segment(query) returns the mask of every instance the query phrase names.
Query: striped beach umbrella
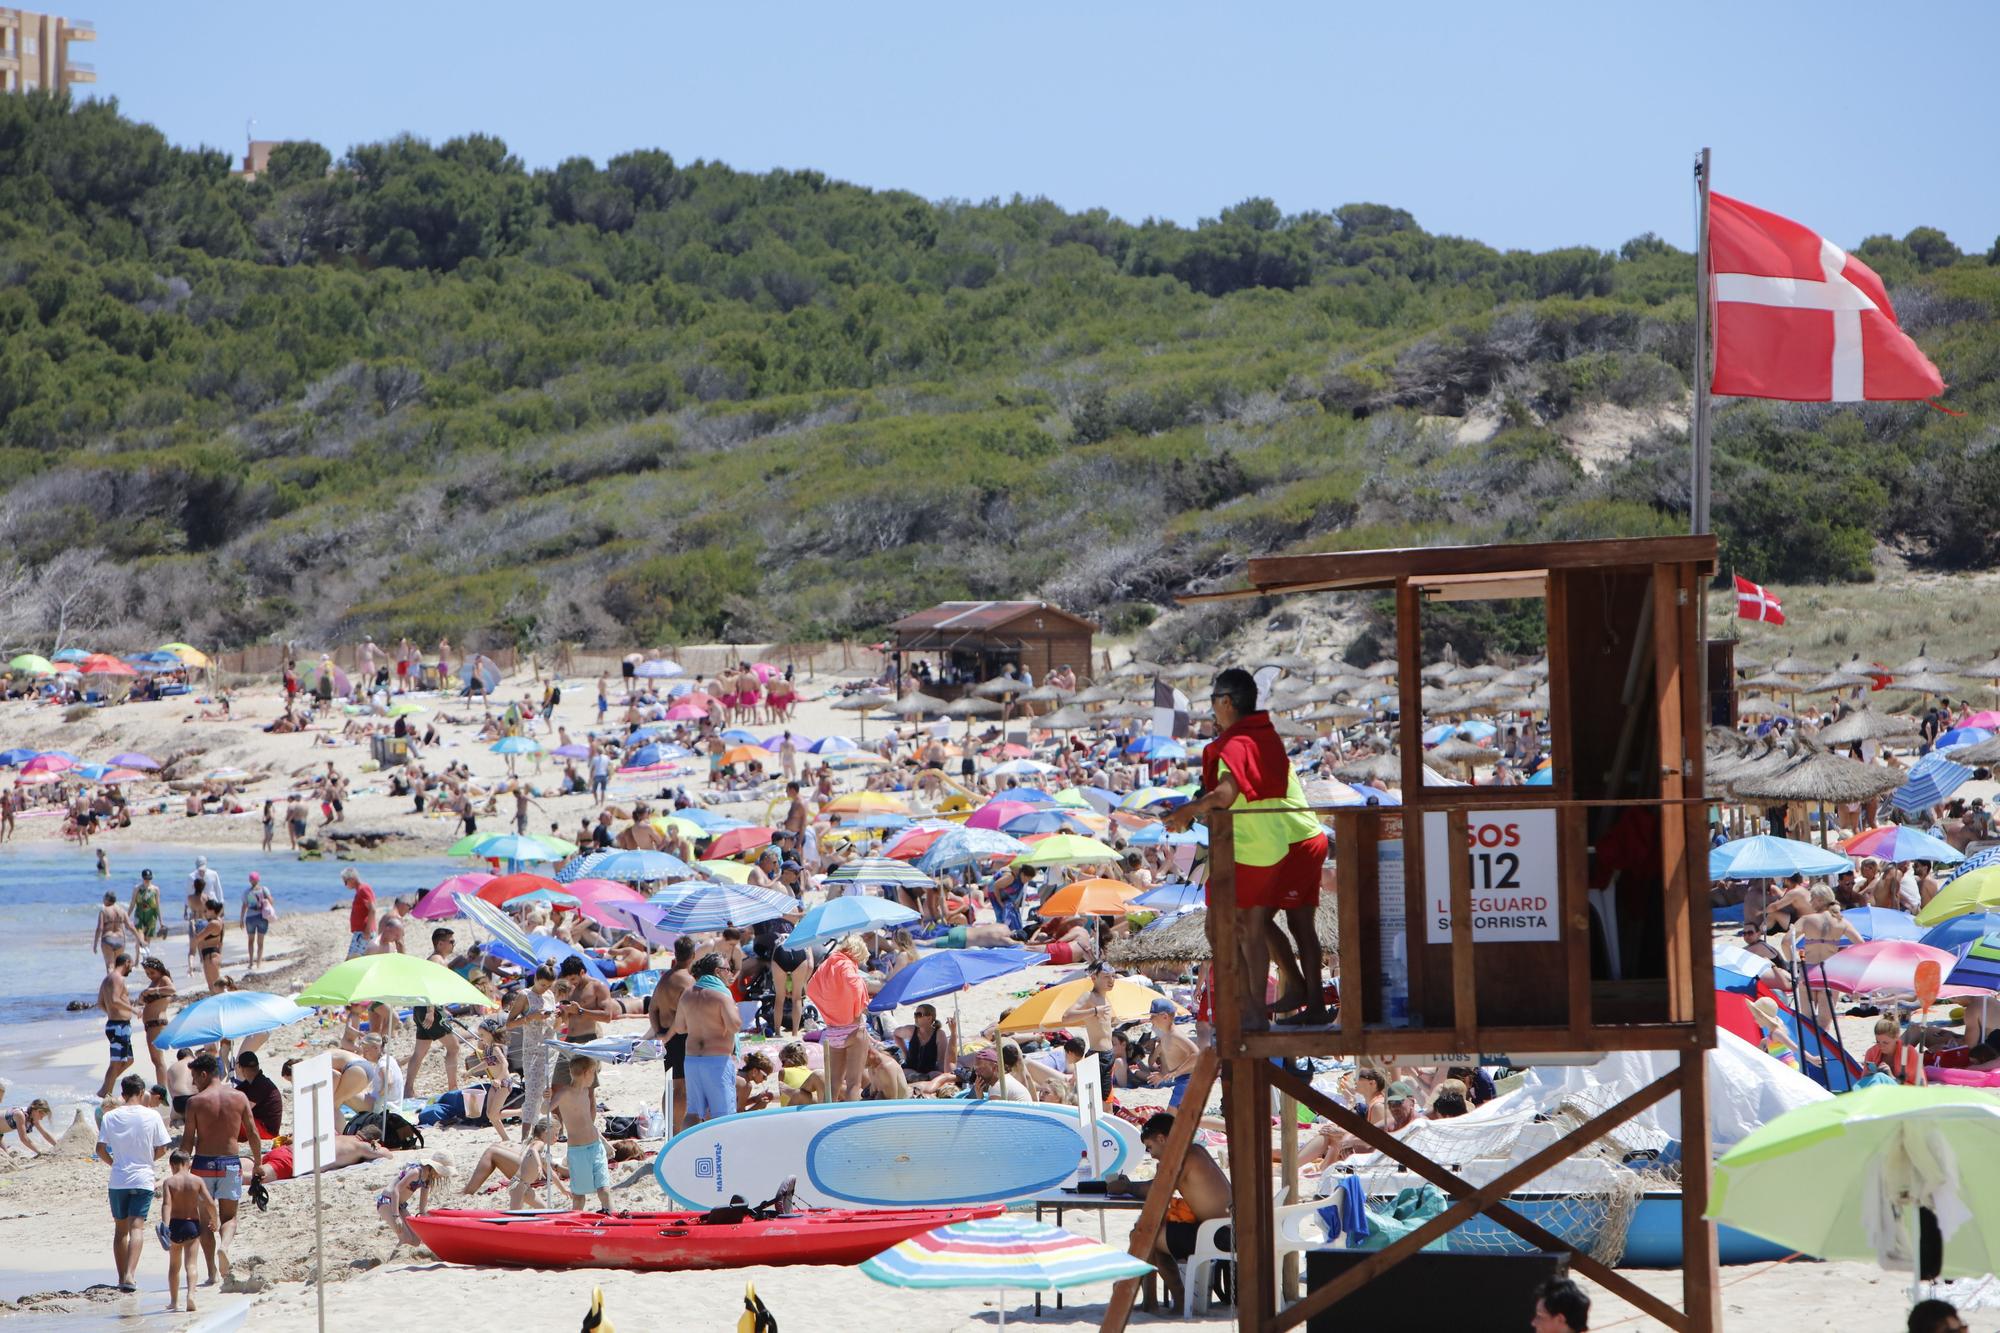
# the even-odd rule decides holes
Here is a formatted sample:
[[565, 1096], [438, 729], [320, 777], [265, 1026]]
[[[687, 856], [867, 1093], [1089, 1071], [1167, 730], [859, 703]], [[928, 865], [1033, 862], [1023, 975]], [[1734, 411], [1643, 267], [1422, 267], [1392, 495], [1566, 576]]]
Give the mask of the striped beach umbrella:
[[[1995, 846], [1975, 853], [1951, 868], [1939, 877], [1940, 887], [1947, 886], [1959, 877], [1992, 865], [2000, 864], [2000, 846]], [[6, 762], [6, 755], [0, 753], [0, 763]]]
[[678, 857], [658, 850], [614, 850], [589, 857], [588, 877], [631, 883], [685, 879], [695, 877], [699, 872]]
[[791, 894], [748, 885], [689, 883], [671, 887], [647, 901], [663, 909], [654, 924], [662, 930], [677, 933], [720, 930], [732, 926], [751, 926], [786, 915], [798, 906]]
[[[905, 1288], [992, 1288], [1044, 1292], [1140, 1277], [1153, 1270], [1149, 1262], [1061, 1228], [1011, 1215], [952, 1224], [906, 1240], [860, 1265], [862, 1273], [884, 1284]], [[1004, 1327], [1004, 1305], [998, 1314]]]
[[1923, 757], [1912, 767], [1902, 786], [1890, 794], [1891, 805], [1905, 812], [1923, 811], [1943, 801], [1953, 791], [1972, 776], [1974, 769], [1934, 752]]
[[[1017, 856], [1030, 849], [1028, 844], [996, 830], [973, 828], [960, 828], [943, 833], [915, 862], [918, 869], [930, 874], [967, 865], [989, 857], [1005, 855]], [[897, 849], [891, 848], [892, 856]]]
[[865, 857], [841, 865], [824, 877], [822, 883], [872, 887], [900, 888], [921, 891], [935, 887], [932, 878], [905, 862], [885, 857]]

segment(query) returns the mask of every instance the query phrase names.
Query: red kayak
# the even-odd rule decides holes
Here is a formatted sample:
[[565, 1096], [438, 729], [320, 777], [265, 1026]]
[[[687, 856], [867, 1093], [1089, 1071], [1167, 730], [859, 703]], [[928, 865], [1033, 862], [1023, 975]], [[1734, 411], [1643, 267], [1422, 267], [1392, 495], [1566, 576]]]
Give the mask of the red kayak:
[[1001, 1204], [970, 1207], [891, 1210], [808, 1210], [777, 1217], [718, 1222], [701, 1212], [660, 1212], [605, 1215], [593, 1212], [518, 1213], [482, 1210], [436, 1210], [406, 1219], [427, 1247], [442, 1261], [461, 1264], [561, 1268], [594, 1267], [665, 1271], [804, 1264], [857, 1264], [902, 1241], [941, 1226], [1003, 1213]]

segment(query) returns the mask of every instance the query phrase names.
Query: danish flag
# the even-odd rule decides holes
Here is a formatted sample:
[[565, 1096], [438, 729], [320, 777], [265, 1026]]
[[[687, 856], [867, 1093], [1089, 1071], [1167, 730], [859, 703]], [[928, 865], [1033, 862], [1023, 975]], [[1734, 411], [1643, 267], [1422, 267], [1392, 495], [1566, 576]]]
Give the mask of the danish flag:
[[1738, 618], [1783, 625], [1786, 621], [1781, 601], [1763, 587], [1738, 575], [1734, 579], [1738, 603]]
[[1717, 394], [1802, 401], [1835, 402], [1929, 399], [1943, 392], [1942, 375], [1898, 324], [1882, 281], [1869, 267], [1801, 224], [1719, 194], [1710, 194], [1709, 234], [1716, 350], [1711, 390]]

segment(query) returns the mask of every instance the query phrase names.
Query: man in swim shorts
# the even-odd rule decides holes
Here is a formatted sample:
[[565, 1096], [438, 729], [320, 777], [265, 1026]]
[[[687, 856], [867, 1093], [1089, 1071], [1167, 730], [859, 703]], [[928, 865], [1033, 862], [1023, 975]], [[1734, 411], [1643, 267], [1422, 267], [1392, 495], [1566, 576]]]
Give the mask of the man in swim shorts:
[[735, 1113], [735, 1075], [733, 1057], [735, 1039], [740, 1027], [740, 1014], [733, 995], [718, 974], [721, 959], [711, 952], [695, 962], [690, 970], [693, 983], [678, 1003], [673, 1030], [686, 1034], [687, 1044], [684, 1060], [687, 1121], [692, 1124]]
[[101, 1100], [107, 1098], [120, 1075], [130, 1068], [134, 1060], [132, 1031], [135, 1009], [129, 990], [128, 980], [133, 964], [130, 954], [121, 951], [113, 957], [111, 966], [99, 988], [97, 1003], [106, 1016], [104, 1031], [109, 1048], [109, 1061], [98, 1095]]
[[684, 1125], [687, 1089], [683, 1074], [688, 1033], [675, 1027], [679, 1004], [694, 982], [690, 967], [694, 954], [694, 938], [688, 934], [675, 939], [671, 965], [647, 1000], [648, 1029], [645, 1038], [662, 1040], [664, 1070], [675, 1078], [670, 1133], [679, 1131]]
[[202, 1249], [212, 1279], [219, 1268], [224, 1279], [229, 1273], [228, 1248], [234, 1236], [238, 1204], [243, 1192], [242, 1160], [238, 1155], [239, 1145], [247, 1142], [253, 1174], [262, 1166], [262, 1140], [255, 1123], [252, 1105], [246, 1095], [223, 1078], [216, 1056], [204, 1053], [191, 1062], [190, 1071], [196, 1090], [187, 1103], [180, 1149], [193, 1154], [192, 1170], [216, 1201], [221, 1224], [215, 1233], [202, 1235]]
[[571, 1056], [567, 1064], [568, 1083], [559, 1089], [552, 1100], [552, 1110], [561, 1123], [568, 1140], [567, 1161], [570, 1176], [568, 1185], [574, 1209], [581, 1211], [585, 1207], [587, 1194], [595, 1193], [601, 1213], [612, 1212], [609, 1190], [609, 1167], [605, 1147], [597, 1125], [596, 1108], [597, 1062], [586, 1056]]

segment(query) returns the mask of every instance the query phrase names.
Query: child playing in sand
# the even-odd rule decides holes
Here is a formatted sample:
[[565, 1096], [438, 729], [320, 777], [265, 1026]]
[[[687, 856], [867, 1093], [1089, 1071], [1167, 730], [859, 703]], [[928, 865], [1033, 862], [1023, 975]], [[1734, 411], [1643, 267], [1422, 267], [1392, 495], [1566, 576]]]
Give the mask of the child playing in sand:
[[186, 1273], [186, 1310], [195, 1311], [195, 1252], [205, 1230], [212, 1235], [220, 1226], [215, 1203], [203, 1181], [192, 1174], [190, 1154], [177, 1150], [169, 1155], [170, 1172], [162, 1187], [165, 1201], [161, 1229], [169, 1251], [169, 1311], [177, 1310], [182, 1272]]
[[423, 1243], [405, 1221], [414, 1195], [417, 1215], [425, 1214], [433, 1188], [442, 1195], [447, 1189], [453, 1168], [450, 1154], [440, 1149], [424, 1161], [411, 1163], [403, 1167], [389, 1188], [376, 1197], [377, 1215], [391, 1227], [399, 1240], [419, 1247]]
[[[50, 1104], [44, 1099], [36, 1098], [25, 1107], [8, 1108], [0, 1112], [0, 1151], [12, 1152], [4, 1149], [4, 1135], [9, 1132], [17, 1132], [23, 1146], [33, 1157], [44, 1155], [30, 1140], [30, 1131], [39, 1134], [52, 1152], [58, 1148], [58, 1144], [46, 1128], [51, 1115]], [[0, 1088], [0, 1096], [4, 1096], [4, 1088]]]

